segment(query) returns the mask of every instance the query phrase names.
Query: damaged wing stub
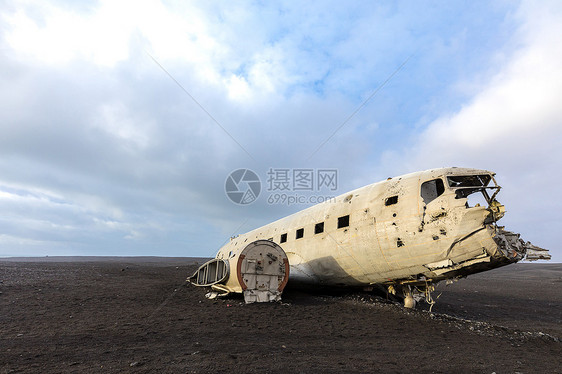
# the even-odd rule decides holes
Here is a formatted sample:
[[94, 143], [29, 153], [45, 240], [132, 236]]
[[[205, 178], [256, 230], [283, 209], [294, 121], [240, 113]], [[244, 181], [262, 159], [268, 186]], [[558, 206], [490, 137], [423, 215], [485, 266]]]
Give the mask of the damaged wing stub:
[[515, 262], [523, 259], [528, 261], [545, 260], [550, 260], [551, 256], [547, 250], [534, 245], [528, 241], [526, 242], [520, 238], [520, 234], [504, 230], [504, 227], [498, 226], [496, 234], [494, 238], [499, 250], [503, 253], [505, 257], [510, 258]]
[[242, 250], [235, 252], [231, 251], [227, 259], [217, 258], [211, 260], [199, 268], [189, 280], [193, 285], [211, 287], [212, 291], [205, 296], [211, 299], [233, 293], [243, 293], [245, 303], [280, 301], [282, 292], [288, 280], [289, 274], [289, 264], [286, 254], [278, 244], [268, 240], [257, 240], [245, 246]]
[[525, 260], [529, 261], [544, 260], [550, 260], [551, 256], [548, 252], [548, 250], [534, 245], [529, 242], [525, 242], [526, 250], [526, 255]]

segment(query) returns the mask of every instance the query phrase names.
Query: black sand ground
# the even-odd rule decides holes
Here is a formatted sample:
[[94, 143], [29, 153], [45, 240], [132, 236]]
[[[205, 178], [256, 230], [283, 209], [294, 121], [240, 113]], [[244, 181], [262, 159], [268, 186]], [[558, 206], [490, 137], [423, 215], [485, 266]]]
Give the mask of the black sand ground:
[[426, 306], [410, 311], [371, 295], [359, 293], [329, 295], [289, 289], [284, 293], [283, 303], [245, 305], [240, 298], [210, 301], [204, 297], [205, 290], [184, 283], [185, 278], [196, 269], [195, 259], [123, 258], [97, 258], [75, 259], [48, 258], [24, 261], [0, 259], [0, 373], [104, 372], [237, 373], [298, 373], [321, 372], [344, 373], [562, 373], [562, 264], [519, 264], [472, 276], [447, 287], [440, 285], [437, 294], [442, 293], [431, 314]]

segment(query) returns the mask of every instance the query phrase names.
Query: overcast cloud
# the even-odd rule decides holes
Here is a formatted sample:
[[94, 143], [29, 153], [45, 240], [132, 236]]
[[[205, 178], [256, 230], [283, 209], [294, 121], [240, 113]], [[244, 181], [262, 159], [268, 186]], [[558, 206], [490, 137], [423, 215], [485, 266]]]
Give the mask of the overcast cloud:
[[[507, 206], [506, 227], [523, 233], [523, 238], [550, 249], [555, 261], [562, 260], [556, 233], [561, 226], [560, 209], [562, 106], [562, 7], [559, 2], [473, 2], [469, 4], [328, 2], [238, 3], [213, 2], [103, 1], [86, 5], [63, 2], [4, 1], [0, 9], [0, 255], [120, 255], [211, 256], [232, 234], [246, 231], [308, 206], [267, 205], [265, 190], [252, 206], [236, 206], [225, 196], [224, 183], [231, 170], [248, 167], [258, 173], [265, 188], [268, 168], [336, 168], [340, 174], [337, 194], [402, 173], [443, 166], [464, 166], [495, 170], [503, 188], [499, 198]], [[390, 76], [388, 83], [316, 153], [310, 155]]]

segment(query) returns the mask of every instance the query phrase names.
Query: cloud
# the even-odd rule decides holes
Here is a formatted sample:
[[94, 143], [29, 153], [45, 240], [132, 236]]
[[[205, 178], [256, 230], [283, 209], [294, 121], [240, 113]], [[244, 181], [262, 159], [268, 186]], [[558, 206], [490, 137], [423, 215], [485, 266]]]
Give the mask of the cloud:
[[[509, 16], [513, 5], [476, 3], [465, 6], [431, 6], [406, 2], [395, 5], [333, 2], [228, 4], [212, 2], [177, 4], [148, 1], [102, 1], [91, 5], [24, 2], [9, 3], [0, 13], [0, 81], [0, 191], [13, 197], [0, 197], [2, 253], [12, 253], [14, 242], [23, 250], [29, 243], [30, 253], [81, 253], [209, 255], [244, 222], [243, 232], [301, 208], [267, 205], [265, 198], [247, 208], [232, 205], [223, 192], [226, 177], [232, 170], [247, 166], [259, 173], [264, 183], [269, 167], [326, 167], [340, 170], [340, 192], [396, 174], [400, 170], [437, 164], [440, 160], [404, 134], [417, 134], [445, 156], [442, 160], [489, 165], [485, 156], [475, 160], [465, 156], [483, 148], [505, 149], [514, 155], [513, 147], [489, 140], [480, 144], [478, 131], [514, 131], [515, 126], [494, 109], [511, 81], [517, 89], [536, 82], [515, 80], [517, 68], [527, 71], [522, 56], [533, 46], [548, 54], [552, 36], [532, 36], [542, 27], [556, 28], [554, 14], [548, 24], [531, 24], [524, 7], [516, 18]], [[306, 158], [413, 52], [412, 60], [311, 159]], [[550, 107], [545, 97], [556, 92], [555, 81], [550, 90], [534, 102], [528, 101], [528, 115]], [[516, 130], [531, 139], [531, 131], [524, 120]], [[513, 30], [516, 23], [520, 30], [505, 47], [505, 34]], [[555, 128], [546, 119], [538, 125], [552, 135]], [[475, 121], [484, 115], [499, 123], [491, 130], [489, 121]], [[381, 162], [380, 155], [391, 148], [397, 152]], [[523, 118], [523, 106], [520, 112], [513, 111], [512, 120]], [[466, 138], [466, 125], [479, 126]], [[194, 100], [183, 92], [167, 73], [187, 90]], [[450, 145], [444, 146], [437, 139], [444, 134]], [[495, 69], [481, 66], [488, 61], [495, 61]], [[529, 3], [529, 13], [543, 17]], [[466, 83], [473, 76], [479, 77], [476, 84]], [[220, 126], [236, 139], [237, 145]]]
[[506, 204], [509, 213], [503, 221], [507, 225], [511, 224], [526, 238], [551, 249], [557, 261], [562, 260], [561, 253], [557, 251], [558, 241], [553, 234], [562, 223], [557, 213], [562, 207], [558, 188], [562, 180], [557, 171], [562, 169], [562, 150], [559, 143], [562, 138], [562, 107], [559, 102], [562, 95], [562, 25], [562, 6], [557, 2], [544, 2], [539, 5], [525, 1], [515, 15], [521, 26], [509, 44], [515, 47], [468, 101], [458, 111], [445, 114], [436, 119], [420, 132], [411, 137], [412, 149], [401, 155], [396, 152], [387, 152], [383, 157], [383, 161], [397, 161], [407, 170], [425, 169], [444, 166], [462, 166], [483, 168], [497, 172], [499, 181], [504, 188], [498, 198]]

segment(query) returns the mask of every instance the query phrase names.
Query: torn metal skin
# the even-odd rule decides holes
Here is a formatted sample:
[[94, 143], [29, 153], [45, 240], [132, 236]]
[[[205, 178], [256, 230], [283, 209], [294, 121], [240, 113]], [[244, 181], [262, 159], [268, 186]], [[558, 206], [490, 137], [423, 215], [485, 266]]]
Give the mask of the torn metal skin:
[[[388, 292], [404, 297], [405, 307], [413, 307], [419, 299], [434, 304], [431, 293], [438, 281], [451, 280], [514, 263], [521, 260], [549, 260], [549, 252], [521, 239], [519, 235], [496, 224], [506, 213], [505, 207], [496, 199], [501, 189], [491, 171], [463, 168], [440, 168], [404, 175], [366, 186], [341, 195], [332, 201], [319, 204], [242, 235], [237, 236], [219, 250], [216, 258], [203, 265], [190, 279], [194, 285], [212, 287], [211, 297], [236, 292], [243, 292], [247, 302], [278, 300], [286, 283], [340, 287], [358, 287], [383, 286]], [[268, 264], [267, 270], [259, 264]]]

